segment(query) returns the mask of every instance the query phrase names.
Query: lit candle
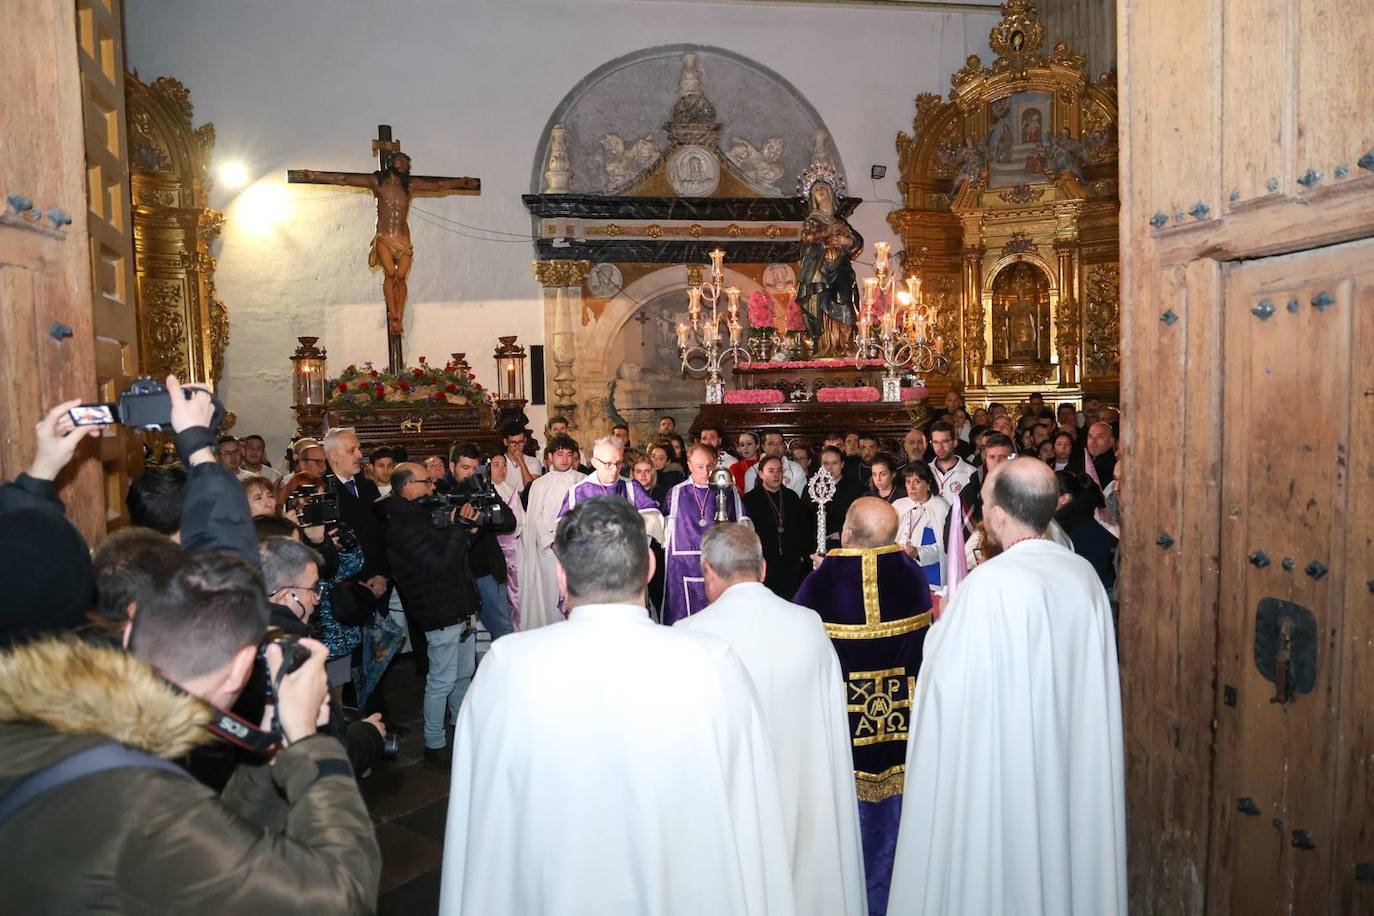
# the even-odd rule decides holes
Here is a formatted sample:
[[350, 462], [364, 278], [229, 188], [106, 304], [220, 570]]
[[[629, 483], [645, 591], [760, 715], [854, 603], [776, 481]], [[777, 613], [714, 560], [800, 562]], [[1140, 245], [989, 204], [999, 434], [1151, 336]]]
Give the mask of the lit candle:
[[879, 284], [878, 278], [874, 277], [868, 277], [863, 279], [864, 293], [864, 301], [867, 305], [871, 306], [876, 303]]
[[742, 329], [740, 323], [732, 321], [729, 325], [730, 340], [731, 346], [736, 346], [739, 344], [741, 332]]
[[700, 287], [692, 287], [688, 287], [687, 292], [689, 299], [689, 317], [695, 327], [700, 315], [702, 291]]
[[726, 289], [729, 305], [732, 312], [737, 310], [739, 297], [741, 292], [738, 288], [731, 287]]
[[913, 303], [919, 303], [921, 282], [919, 277], [913, 275], [906, 278], [906, 284], [908, 288], [908, 294]]
[[679, 348], [684, 350], [687, 346], [688, 340], [688, 328], [686, 324], [679, 322], [676, 328], [677, 339]]
[[712, 275], [719, 277], [723, 275], [723, 261], [725, 256], [725, 252], [718, 248], [713, 250], [709, 253], [712, 263]]
[[875, 243], [875, 270], [881, 273], [886, 271], [891, 247], [889, 243], [880, 241]]

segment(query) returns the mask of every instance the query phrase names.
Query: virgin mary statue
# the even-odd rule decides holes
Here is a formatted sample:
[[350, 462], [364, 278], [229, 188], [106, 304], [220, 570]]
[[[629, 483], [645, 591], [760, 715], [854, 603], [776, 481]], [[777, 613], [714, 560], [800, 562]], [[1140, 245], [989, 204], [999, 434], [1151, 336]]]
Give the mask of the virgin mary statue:
[[802, 173], [797, 186], [811, 208], [801, 230], [802, 257], [796, 297], [805, 318], [809, 335], [816, 343], [817, 355], [847, 357], [853, 356], [853, 335], [860, 295], [851, 261], [862, 252], [863, 240], [860, 234], [836, 212], [844, 193], [844, 183], [830, 163], [814, 163]]

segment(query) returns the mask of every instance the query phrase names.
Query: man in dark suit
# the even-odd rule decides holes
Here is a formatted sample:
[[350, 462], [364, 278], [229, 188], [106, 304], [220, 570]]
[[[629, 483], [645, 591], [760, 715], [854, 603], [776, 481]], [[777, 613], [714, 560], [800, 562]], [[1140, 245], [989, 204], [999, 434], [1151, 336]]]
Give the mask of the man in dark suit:
[[[376, 600], [376, 606], [384, 612], [387, 606], [390, 587], [390, 573], [385, 536], [386, 522], [382, 513], [380, 492], [375, 484], [361, 473], [362, 453], [359, 440], [353, 428], [341, 427], [330, 430], [323, 442], [328, 471], [324, 478], [328, 490], [338, 495], [340, 519], [354, 534], [364, 554], [364, 563], [355, 580], [369, 589]], [[418, 666], [425, 657], [424, 631], [411, 627], [411, 643]]]
[[757, 464], [758, 484], [744, 495], [743, 504], [762, 546], [765, 563], [765, 586], [779, 596], [790, 602], [810, 565], [809, 558], [816, 546], [814, 509], [790, 488], [784, 485], [782, 459], [777, 455], [765, 454]]

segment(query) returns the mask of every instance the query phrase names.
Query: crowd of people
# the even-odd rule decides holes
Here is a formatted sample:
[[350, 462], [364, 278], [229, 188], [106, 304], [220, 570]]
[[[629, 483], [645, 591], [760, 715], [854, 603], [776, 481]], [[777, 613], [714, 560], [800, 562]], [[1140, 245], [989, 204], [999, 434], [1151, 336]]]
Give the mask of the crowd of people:
[[[30, 566], [0, 635], [0, 846], [21, 876], [0, 891], [8, 907], [72, 910], [136, 901], [143, 908], [366, 910], [375, 907], [379, 854], [356, 782], [396, 753], [385, 675], [405, 650], [423, 679], [423, 765], [453, 774], [441, 906], [445, 913], [948, 913], [1001, 911], [1033, 882], [1043, 912], [1124, 912], [1120, 723], [1111, 604], [1121, 512], [1118, 412], [1092, 400], [1050, 411], [1036, 394], [1016, 419], [998, 402], [970, 411], [954, 390], [931, 419], [895, 441], [856, 431], [813, 440], [699, 425], [689, 441], [665, 415], [651, 439], [634, 444], [625, 425], [579, 443], [567, 418], [555, 416], [538, 432], [511, 426], [493, 451], [459, 440], [444, 454], [414, 454], [340, 428], [294, 442], [275, 468], [261, 436], [216, 436], [208, 392], [173, 400], [172, 437], [126, 494], [130, 524], [90, 550], [66, 521], [53, 483], [85, 435], [60, 404], [40, 424], [34, 466], [0, 489], [8, 562]], [[1056, 759], [1097, 768], [1068, 799], [1068, 775], [990, 773], [975, 792], [957, 774], [1004, 752], [975, 724], [1000, 690], [999, 722], [1029, 751], [1059, 742]], [[1037, 644], [1001, 652], [1003, 633], [980, 614], [1047, 627], [1089, 647], [1067, 662]], [[1020, 796], [1031, 837], [990, 852], [1003, 838], [984, 816], [1000, 792]], [[55, 864], [31, 837], [66, 835], [80, 819], [74, 854]], [[1075, 725], [1071, 735], [1011, 722], [1018, 708]], [[1023, 608], [1031, 579], [1057, 606]], [[951, 823], [978, 810], [976, 830]]]

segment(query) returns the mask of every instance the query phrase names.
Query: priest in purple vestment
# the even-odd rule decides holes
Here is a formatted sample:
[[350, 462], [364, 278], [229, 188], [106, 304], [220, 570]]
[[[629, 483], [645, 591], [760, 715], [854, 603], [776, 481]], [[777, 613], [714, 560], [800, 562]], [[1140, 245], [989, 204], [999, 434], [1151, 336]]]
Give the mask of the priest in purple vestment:
[[559, 513], [559, 518], [571, 511], [577, 504], [591, 498], [609, 496], [627, 499], [641, 514], [650, 538], [662, 542], [664, 538], [664, 523], [659, 505], [638, 482], [619, 477], [623, 461], [623, 450], [616, 437], [605, 437], [594, 442], [592, 453], [593, 474], [572, 487], [565, 495]]
[[[703, 610], [708, 604], [701, 564], [701, 542], [705, 533], [715, 522], [715, 493], [708, 485], [708, 476], [717, 463], [718, 457], [715, 447], [697, 443], [688, 452], [689, 478], [669, 491], [665, 503], [668, 514], [665, 550], [667, 568], [662, 622], [667, 625]], [[737, 490], [732, 487], [726, 493], [727, 521], [753, 525], [745, 512]]]
[[840, 659], [845, 678], [870, 916], [885, 916], [903, 798], [906, 751], [914, 691], [925, 639], [932, 622], [930, 589], [921, 566], [895, 542], [898, 525], [897, 512], [883, 498], [863, 497], [853, 502], [844, 518], [840, 548], [831, 550], [802, 584], [793, 601], [819, 613]]

